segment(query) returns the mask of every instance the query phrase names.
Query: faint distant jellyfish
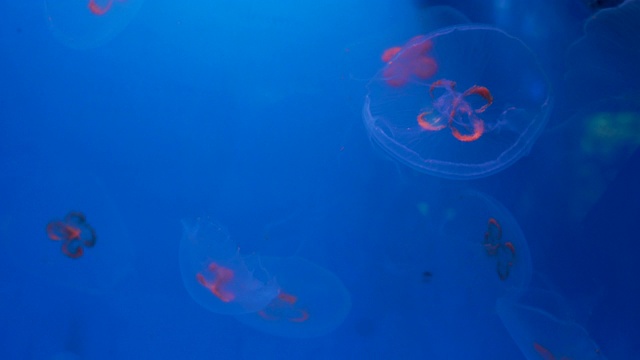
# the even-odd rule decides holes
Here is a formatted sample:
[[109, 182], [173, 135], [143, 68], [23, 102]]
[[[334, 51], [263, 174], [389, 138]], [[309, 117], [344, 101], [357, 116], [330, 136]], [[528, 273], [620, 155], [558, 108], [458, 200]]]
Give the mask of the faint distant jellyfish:
[[278, 280], [281, 292], [266, 307], [255, 313], [236, 316], [239, 321], [255, 329], [271, 334], [284, 337], [307, 338], [322, 336], [332, 331], [342, 323], [349, 312], [351, 304], [349, 292], [338, 278], [332, 273], [306, 260], [296, 257], [283, 258], [265, 257], [263, 261], [264, 265]]
[[46, 229], [48, 236], [51, 240], [62, 242], [62, 252], [67, 256], [71, 258], [79, 258], [84, 252], [83, 247], [94, 247], [97, 238], [95, 230], [87, 223], [85, 215], [79, 212], [69, 212], [63, 220], [56, 220], [48, 223]]
[[[435, 248], [442, 266], [452, 266], [452, 271], [461, 267], [456, 261], [456, 256], [463, 258], [466, 263], [464, 265], [467, 270], [449, 274], [449, 277], [458, 276], [463, 284], [463, 278], [482, 278], [484, 292], [494, 289], [496, 297], [505, 295], [506, 293], [525, 288], [529, 282], [531, 275], [531, 262], [526, 241], [517, 222], [506, 208], [487, 195], [469, 190], [450, 190], [444, 200], [434, 205], [442, 209], [443, 214]], [[447, 272], [441, 269], [437, 273]]]
[[[5, 226], [0, 227], [2, 237], [9, 239], [26, 239], [30, 241], [12, 241], [0, 242], [0, 254], [15, 254], [7, 260], [17, 270], [42, 279], [53, 286], [60, 285], [69, 286], [84, 292], [103, 294], [114, 288], [126, 275], [131, 268], [136, 241], [129, 239], [123, 219], [117, 206], [109, 195], [109, 189], [98, 179], [85, 172], [57, 174], [49, 172], [43, 175], [5, 177], [1, 179], [8, 192], [3, 199], [5, 206], [0, 208], [0, 218], [5, 219]], [[64, 218], [52, 220], [64, 214]], [[97, 245], [98, 232], [101, 241]], [[82, 213], [75, 211], [69, 209], [82, 210]]]
[[[567, 103], [567, 108], [572, 111], [576, 109], [589, 108], [599, 101], [610, 99], [622, 100], [627, 98], [632, 106], [627, 107], [629, 111], [635, 111], [635, 106], [640, 88], [640, 69], [637, 65], [640, 60], [640, 52], [636, 50], [640, 39], [640, 1], [634, 0], [628, 0], [615, 7], [607, 8], [599, 11], [585, 22], [584, 29], [584, 36], [571, 45], [567, 51], [566, 58], [568, 70], [564, 77]], [[588, 3], [613, 4], [621, 1], [595, 1], [583, 0]]]
[[506, 297], [498, 300], [496, 307], [497, 312], [503, 323], [527, 359], [532, 360], [536, 359], [553, 360], [578, 359], [582, 360], [597, 359], [605, 359], [597, 344], [592, 340], [586, 329], [569, 319], [564, 311], [557, 311], [561, 306], [557, 303], [562, 300], [558, 295], [541, 289], [530, 289], [516, 297]]
[[[424, 256], [423, 271], [436, 274], [423, 283], [425, 294], [422, 304], [430, 310], [429, 323], [424, 325], [427, 334], [440, 338], [444, 344], [455, 342], [465, 344], [466, 349], [453, 349], [446, 347], [436, 354], [438, 358], [466, 358], [492, 353], [495, 348], [495, 339], [507, 334], [494, 310], [497, 298], [518, 294], [529, 285], [532, 271], [532, 266], [527, 242], [517, 222], [508, 210], [497, 201], [489, 196], [472, 190], [456, 188], [435, 190], [432, 200], [426, 200], [431, 210], [427, 218], [432, 225], [425, 236], [428, 241], [429, 250]], [[512, 249], [517, 251], [514, 256]], [[518, 351], [512, 347], [511, 351]]]
[[416, 37], [399, 50], [393, 50], [387, 56], [392, 58], [369, 84], [363, 111], [364, 121], [371, 138], [395, 159], [421, 172], [452, 179], [466, 179], [484, 177], [502, 170], [527, 153], [546, 124], [551, 102], [549, 82], [532, 53], [521, 41], [498, 29], [484, 26], [461, 25], [438, 30], [428, 35]]
[[222, 314], [239, 314], [256, 312], [264, 308], [279, 295], [280, 290], [275, 278], [262, 264], [259, 255], [242, 255], [236, 243], [231, 240], [227, 230], [215, 222], [205, 219], [199, 219], [192, 222], [183, 220], [184, 232], [180, 247], [180, 265], [184, 285], [191, 296], [197, 303], [212, 312]]
[[511, 267], [515, 264], [516, 258], [516, 252], [515, 245], [510, 241], [503, 240], [502, 235], [502, 227], [496, 219], [492, 217], [487, 221], [487, 230], [484, 235], [483, 245], [488, 256], [496, 259], [497, 273], [501, 280], [506, 280], [509, 276]]
[[142, 6], [145, 0], [85, 0], [81, 1], [67, 0], [44, 0], [47, 20], [50, 28], [55, 38], [65, 45], [75, 49], [88, 49], [98, 47], [110, 41], [127, 27]]

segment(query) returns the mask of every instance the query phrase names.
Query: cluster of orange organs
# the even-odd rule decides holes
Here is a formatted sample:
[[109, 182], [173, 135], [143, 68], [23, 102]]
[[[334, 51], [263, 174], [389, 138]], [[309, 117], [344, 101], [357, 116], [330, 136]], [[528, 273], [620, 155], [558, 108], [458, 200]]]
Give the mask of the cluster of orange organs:
[[[430, 131], [438, 131], [447, 128], [451, 130], [452, 134], [457, 140], [465, 142], [471, 142], [479, 139], [483, 134], [485, 130], [484, 125], [484, 121], [476, 115], [484, 112], [493, 102], [493, 97], [490, 92], [486, 87], [475, 85], [460, 93], [455, 90], [456, 83], [452, 81], [444, 79], [440, 79], [431, 84], [429, 93], [433, 101], [433, 108], [420, 112], [417, 116], [417, 120], [418, 124], [422, 129]], [[464, 99], [475, 95], [479, 96], [487, 102], [477, 109], [473, 109], [472, 106]], [[443, 88], [446, 92], [436, 99], [433, 92], [438, 88]]]
[[[429, 131], [439, 131], [448, 127], [455, 139], [465, 142], [471, 142], [479, 139], [485, 131], [484, 121], [476, 115], [484, 112], [493, 102], [493, 97], [487, 87], [475, 85], [460, 93], [455, 90], [456, 82], [441, 78], [430, 85], [429, 92], [434, 107], [421, 111], [417, 116], [418, 125], [423, 129]], [[399, 87], [404, 86], [413, 77], [423, 80], [429, 79], [439, 70], [436, 60], [428, 54], [433, 46], [432, 42], [423, 40], [424, 36], [420, 35], [410, 39], [404, 47], [393, 47], [384, 51], [380, 59], [388, 64], [383, 71], [383, 76], [388, 86]], [[487, 102], [476, 110], [464, 99], [474, 95], [479, 96]], [[433, 92], [438, 88], [443, 88], [446, 92], [436, 99]]]
[[46, 229], [48, 237], [52, 240], [62, 242], [62, 252], [67, 256], [74, 259], [81, 257], [84, 252], [84, 247], [94, 247], [97, 238], [95, 230], [87, 223], [85, 215], [80, 212], [76, 212], [72, 211], [67, 214], [63, 220], [54, 220], [47, 224]]
[[[265, 320], [272, 320], [295, 322], [303, 322], [309, 319], [309, 314], [307, 310], [297, 306], [298, 297], [280, 290], [279, 295], [263, 309], [258, 312], [258, 315]], [[211, 262], [207, 269], [214, 274], [213, 280], [208, 280], [203, 273], [197, 273], [196, 276], [198, 283], [207, 289], [221, 301], [225, 303], [229, 303], [235, 299], [235, 293], [229, 287], [233, 286], [233, 280], [235, 275], [233, 269]]]

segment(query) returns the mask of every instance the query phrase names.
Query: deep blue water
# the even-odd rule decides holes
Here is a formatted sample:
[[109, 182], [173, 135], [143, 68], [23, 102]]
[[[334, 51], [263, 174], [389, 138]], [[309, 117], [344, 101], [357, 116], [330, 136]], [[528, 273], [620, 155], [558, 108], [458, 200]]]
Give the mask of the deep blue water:
[[[91, 1], [41, 0], [0, 2], [0, 257], [0, 359], [105, 359], [124, 358], [211, 359], [640, 359], [640, 294], [637, 223], [640, 216], [640, 70], [640, 2], [569, 0], [526, 2], [513, 0], [491, 1], [231, 1], [99, 0]], [[433, 159], [459, 164], [492, 162], [495, 167], [477, 176], [461, 169], [448, 174]], [[388, 64], [380, 60], [384, 50], [405, 45]], [[421, 113], [437, 130], [425, 130], [412, 120]], [[65, 216], [74, 211], [86, 215], [86, 223], [69, 221]], [[456, 87], [435, 84], [439, 76], [456, 82]], [[512, 158], [504, 154], [515, 142], [522, 145]], [[414, 35], [425, 35], [416, 56]], [[95, 230], [95, 247], [83, 242]], [[468, 141], [456, 131], [479, 138]], [[221, 268], [235, 271], [229, 280]]]

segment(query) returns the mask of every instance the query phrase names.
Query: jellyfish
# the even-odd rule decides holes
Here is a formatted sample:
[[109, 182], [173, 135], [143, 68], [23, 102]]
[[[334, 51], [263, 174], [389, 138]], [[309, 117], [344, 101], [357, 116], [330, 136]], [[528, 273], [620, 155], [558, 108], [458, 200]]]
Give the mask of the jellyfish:
[[302, 258], [298, 257], [281, 258], [269, 257], [263, 259], [264, 265], [277, 278], [280, 289], [279, 294], [265, 307], [258, 312], [236, 316], [239, 321], [255, 329], [277, 336], [299, 338], [308, 338], [321, 336], [331, 332], [343, 322], [350, 310], [350, 294], [338, 277], [329, 271]]
[[[61, 175], [48, 173], [40, 175], [6, 177], [2, 179], [8, 190], [0, 214], [3, 224], [0, 230], [3, 240], [0, 246], [6, 262], [10, 263], [16, 270], [30, 276], [34, 276], [55, 286], [69, 287], [93, 294], [103, 294], [116, 286], [125, 278], [132, 266], [135, 242], [131, 241], [118, 208], [105, 184], [98, 178], [86, 173], [72, 173]], [[83, 250], [91, 247], [91, 251]]]
[[584, 28], [584, 36], [571, 45], [567, 52], [568, 71], [565, 75], [566, 98], [570, 109], [590, 107], [595, 103], [615, 99], [625, 99], [635, 106], [640, 89], [638, 82], [640, 74], [637, 64], [640, 60], [640, 54], [637, 50], [637, 45], [640, 41], [640, 1], [634, 0], [629, 0], [616, 7], [607, 8], [599, 11], [586, 22]]
[[574, 359], [605, 359], [603, 353], [585, 329], [568, 318], [568, 313], [561, 304], [562, 300], [557, 294], [544, 290], [532, 288], [516, 297], [505, 297], [498, 300], [496, 306], [497, 313], [524, 355], [529, 360], [540, 359], [551, 360]]
[[275, 278], [262, 265], [260, 257], [256, 254], [243, 255], [224, 227], [210, 219], [198, 219], [194, 221], [183, 220], [184, 231], [180, 246], [180, 265], [184, 285], [191, 296], [198, 304], [210, 311], [221, 314], [239, 314], [260, 311], [279, 295], [279, 287]]
[[78, 258], [84, 254], [84, 247], [92, 248], [95, 244], [97, 239], [97, 235], [95, 231], [87, 221], [84, 213], [72, 211], [67, 214], [63, 220], [56, 220], [52, 221], [47, 225], [46, 229], [48, 236], [51, 240], [62, 242], [62, 252], [67, 256], [71, 258]]
[[430, 230], [426, 236], [429, 248], [421, 272], [416, 274], [416, 282], [420, 281], [425, 290], [422, 305], [429, 310], [424, 328], [427, 337], [442, 339], [444, 343], [456, 343], [465, 345], [457, 348], [434, 346], [434, 356], [441, 358], [465, 358], [476, 357], [480, 354], [491, 354], [496, 358], [513, 358], [506, 355], [497, 355], [496, 342], [500, 342], [500, 354], [517, 353], [517, 349], [507, 341], [502, 343], [500, 339], [509, 339], [495, 311], [496, 300], [502, 297], [519, 295], [528, 285], [531, 277], [531, 261], [527, 243], [517, 222], [508, 210], [489, 196], [469, 189], [451, 188], [441, 190], [428, 201], [430, 211], [427, 216]]
[[78, 49], [88, 49], [98, 47], [110, 41], [125, 29], [135, 16], [145, 0], [85, 0], [81, 1], [63, 0], [45, 0], [46, 17], [50, 28], [54, 36], [58, 41], [71, 48]]
[[316, 337], [329, 333], [342, 323], [350, 309], [350, 296], [340, 279], [330, 272], [306, 260], [296, 257], [283, 258], [241, 254], [237, 245], [223, 226], [211, 219], [198, 219], [194, 221], [183, 221], [184, 232], [180, 247], [180, 263], [183, 281], [188, 292], [195, 301], [209, 311], [220, 314], [233, 315], [242, 323], [258, 330], [278, 336], [303, 338]]
[[487, 176], [503, 170], [528, 152], [546, 124], [552, 101], [549, 81], [532, 53], [524, 43], [500, 30], [486, 26], [472, 25], [460, 25], [435, 31], [427, 35], [415, 37], [399, 50], [393, 50], [385, 56], [391, 59], [369, 84], [363, 111], [365, 125], [372, 140], [398, 161], [424, 173], [451, 179], [469, 179]]

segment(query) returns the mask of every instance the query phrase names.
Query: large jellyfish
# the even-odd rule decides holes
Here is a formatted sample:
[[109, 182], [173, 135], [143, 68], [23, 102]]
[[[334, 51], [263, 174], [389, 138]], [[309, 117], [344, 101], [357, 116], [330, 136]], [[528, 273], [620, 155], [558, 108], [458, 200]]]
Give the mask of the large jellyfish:
[[369, 84], [363, 111], [364, 121], [372, 139], [397, 160], [421, 172], [452, 179], [466, 179], [487, 176], [506, 168], [528, 152], [546, 123], [551, 103], [551, 92], [548, 80], [529, 48], [519, 40], [498, 29], [476, 25], [460, 25], [439, 30], [427, 35], [414, 37], [402, 48], [386, 55], [387, 64]]

